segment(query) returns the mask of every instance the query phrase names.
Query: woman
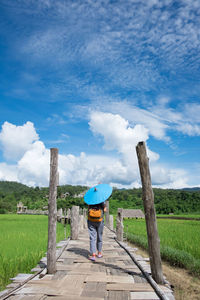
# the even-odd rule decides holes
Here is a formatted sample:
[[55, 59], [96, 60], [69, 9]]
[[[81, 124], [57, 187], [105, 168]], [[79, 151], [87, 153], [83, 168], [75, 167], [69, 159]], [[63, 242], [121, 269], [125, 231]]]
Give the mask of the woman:
[[102, 244], [103, 244], [102, 240], [104, 225], [104, 212], [106, 211], [105, 202], [97, 204], [88, 206], [88, 228], [90, 240], [90, 254], [89, 259], [95, 262], [96, 258], [96, 250], [97, 252], [97, 257], [100, 258], [102, 257]]
[[99, 184], [94, 187], [88, 190], [85, 195], [84, 198], [85, 203], [88, 205], [88, 228], [90, 239], [90, 254], [89, 259], [93, 261], [97, 260], [96, 259], [96, 251], [98, 252], [97, 257], [101, 258], [102, 256], [102, 239], [104, 224], [104, 213], [106, 210], [105, 204], [104, 202], [109, 198], [112, 193], [112, 187], [107, 184]]

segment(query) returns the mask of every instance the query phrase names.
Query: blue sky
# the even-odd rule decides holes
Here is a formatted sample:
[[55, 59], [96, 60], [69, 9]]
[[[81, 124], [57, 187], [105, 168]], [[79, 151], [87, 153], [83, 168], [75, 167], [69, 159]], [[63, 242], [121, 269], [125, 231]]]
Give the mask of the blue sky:
[[124, 187], [140, 187], [140, 179], [135, 147], [139, 141], [145, 141], [147, 146], [153, 185], [162, 188], [179, 188], [193, 186], [200, 186], [200, 160], [199, 155], [200, 117], [200, 2], [182, 0], [176, 1], [166, 0], [114, 1], [0, 0], [0, 161], [0, 180], [14, 180], [30, 185], [47, 186], [49, 173], [49, 148], [54, 147], [59, 148], [59, 164], [60, 184], [81, 184], [90, 186], [99, 182], [109, 183], [113, 186]]

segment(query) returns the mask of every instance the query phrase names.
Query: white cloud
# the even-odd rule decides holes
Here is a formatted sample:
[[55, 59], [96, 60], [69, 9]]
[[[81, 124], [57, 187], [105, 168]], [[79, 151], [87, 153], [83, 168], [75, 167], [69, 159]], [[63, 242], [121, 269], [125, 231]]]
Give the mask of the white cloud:
[[170, 169], [166, 167], [164, 167], [159, 164], [151, 164], [150, 167], [152, 180], [152, 184], [156, 187], [169, 188], [180, 188], [187, 187], [188, 185], [188, 177], [186, 171], [185, 171], [182, 169]]
[[40, 141], [36, 141], [31, 145], [31, 149], [27, 150], [24, 155], [18, 162], [18, 176], [20, 181], [28, 185], [36, 185], [34, 184], [41, 186], [48, 185], [50, 158], [49, 150], [45, 148], [44, 144]]
[[167, 131], [179, 131], [185, 135], [192, 136], [200, 136], [200, 121], [199, 117], [200, 111], [200, 105], [197, 103], [186, 104], [176, 108], [176, 109], [169, 107], [170, 99], [165, 97], [158, 98], [157, 104], [150, 104], [146, 109], [142, 109], [137, 106], [130, 103], [126, 101], [111, 102], [105, 103], [102, 109], [104, 112], [108, 112], [112, 111], [112, 113], [120, 114], [123, 118], [128, 120], [130, 124], [141, 124], [148, 130], [148, 134], [154, 137], [159, 140], [162, 140], [168, 143], [170, 142], [170, 138]]
[[111, 102], [104, 105], [104, 111], [112, 111], [112, 113], [120, 114], [123, 118], [127, 119], [130, 123], [135, 125], [137, 124], [141, 124], [147, 130], [148, 134], [153, 136], [157, 139], [167, 141], [169, 141], [169, 137], [167, 136], [166, 132], [169, 127], [163, 119], [158, 115], [150, 108], [148, 112], [148, 109], [142, 109], [125, 101], [121, 101], [119, 102]]
[[[104, 169], [105, 179], [108, 175], [109, 180], [115, 184], [122, 184], [126, 185], [137, 186], [140, 181], [138, 169], [138, 163], [135, 150], [136, 145], [140, 141], [148, 141], [148, 130], [142, 125], [136, 125], [132, 128], [127, 121], [120, 116], [108, 113], [94, 112], [91, 115], [90, 127], [95, 134], [99, 134], [103, 136], [105, 143], [105, 148], [108, 150], [116, 150], [121, 154], [117, 164], [114, 164]], [[183, 170], [171, 170], [165, 167], [160, 166], [157, 162], [159, 158], [158, 154], [147, 148], [147, 154], [150, 160], [152, 171], [152, 181], [154, 185], [162, 186], [169, 185], [174, 188], [176, 185], [180, 187], [182, 182], [186, 187], [187, 178]]]
[[180, 124], [176, 126], [176, 130], [177, 130], [189, 136], [199, 136], [200, 134], [200, 126], [196, 125], [194, 125], [187, 123], [184, 123]]
[[15, 165], [9, 165], [5, 163], [0, 163], [0, 180], [5, 181], [3, 180], [12, 181], [19, 181], [18, 174], [17, 166]]
[[[129, 122], [120, 116], [109, 113], [97, 112], [91, 113], [90, 127], [93, 133], [103, 136], [106, 151], [115, 151], [119, 153], [114, 156], [106, 155], [88, 155], [82, 152], [79, 157], [71, 154], [63, 155], [59, 154], [59, 180], [60, 184], [78, 184], [91, 186], [100, 182], [109, 183], [114, 186], [123, 187], [138, 187], [140, 184], [140, 180], [138, 164], [135, 147], [139, 141], [147, 141], [149, 132], [144, 126], [138, 124], [133, 127], [130, 126]], [[50, 162], [50, 151], [45, 146], [43, 142], [32, 138], [32, 143], [27, 135], [27, 141], [24, 136], [24, 144], [29, 146], [24, 148], [16, 165], [9, 165], [5, 163], [0, 163], [0, 180], [10, 180], [19, 181], [30, 186], [48, 186], [49, 182]], [[187, 186], [187, 177], [183, 170], [166, 168], [158, 164], [159, 155], [151, 151], [147, 146], [147, 152], [151, 165], [152, 183], [161, 187], [174, 187], [172, 188]], [[10, 140], [10, 131], [4, 131], [4, 141]], [[13, 144], [13, 152], [18, 153], [18, 145]], [[20, 127], [20, 131], [27, 126], [28, 122]], [[15, 131], [17, 126], [11, 124]], [[35, 138], [38, 134], [33, 130]], [[34, 129], [32, 122], [30, 127]]]
[[[70, 62], [79, 61], [87, 67], [91, 64], [97, 66], [99, 71], [103, 73], [107, 81], [122, 87], [130, 87], [139, 90], [155, 90], [163, 81], [167, 80], [163, 74], [166, 70], [170, 72], [185, 69], [198, 69], [199, 47], [198, 31], [200, 22], [198, 17], [199, 9], [195, 1], [181, 1], [179, 6], [173, 5], [172, 1], [167, 1], [129, 1], [125, 3], [119, 1], [115, 4], [107, 2], [105, 9], [105, 4], [97, 1], [84, 1], [84, 3], [70, 1], [63, 3], [47, 1], [48, 5], [44, 2], [32, 4], [32, 9], [26, 4], [26, 11], [32, 15], [33, 11], [36, 17], [33, 22], [44, 22], [43, 13], [48, 21], [38, 30], [37, 25], [26, 37], [20, 45], [20, 53], [35, 60], [57, 68], [58, 64], [64, 67], [63, 78], [66, 73], [66, 65]], [[157, 67], [161, 64], [162, 72]], [[187, 65], [185, 62], [187, 57]]]
[[7, 159], [14, 160], [12, 161], [17, 160], [21, 158], [27, 150], [29, 150], [32, 146], [33, 142], [38, 140], [39, 139], [38, 135], [35, 130], [33, 123], [29, 122], [27, 122], [22, 126], [17, 126], [12, 124], [8, 122], [4, 122], [2, 126], [2, 130], [0, 133], [0, 142], [2, 146], [4, 157]]
[[140, 140], [146, 141], [148, 138], [148, 130], [142, 125], [138, 125], [134, 128], [130, 127], [128, 122], [118, 114], [115, 115], [110, 113], [96, 112], [91, 113], [90, 127], [93, 132], [100, 134], [104, 136], [105, 144], [105, 148], [109, 150], [117, 149], [122, 154], [127, 148], [127, 150], [134, 145]]
[[184, 106], [184, 114], [188, 121], [190, 120], [192, 123], [196, 123], [200, 124], [200, 104], [198, 103], [186, 103]]
[[151, 107], [152, 112], [158, 117], [162, 120], [163, 123], [167, 123], [168, 125], [168, 129], [181, 132], [182, 133], [189, 136], [199, 136], [200, 134], [200, 121], [199, 117], [200, 111], [200, 105], [197, 103], [192, 103], [183, 105], [179, 108], [175, 109], [168, 107], [168, 102], [165, 98], [161, 98], [160, 100], [159, 98], [158, 104]]

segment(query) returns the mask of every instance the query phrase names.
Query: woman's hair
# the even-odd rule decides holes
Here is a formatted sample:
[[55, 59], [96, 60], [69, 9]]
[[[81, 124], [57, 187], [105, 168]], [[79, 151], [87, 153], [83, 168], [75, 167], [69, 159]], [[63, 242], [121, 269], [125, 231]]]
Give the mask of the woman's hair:
[[105, 205], [105, 203], [104, 202], [97, 204], [93, 205], [89, 205], [90, 208], [97, 208], [100, 209], [98, 208], [104, 209]]

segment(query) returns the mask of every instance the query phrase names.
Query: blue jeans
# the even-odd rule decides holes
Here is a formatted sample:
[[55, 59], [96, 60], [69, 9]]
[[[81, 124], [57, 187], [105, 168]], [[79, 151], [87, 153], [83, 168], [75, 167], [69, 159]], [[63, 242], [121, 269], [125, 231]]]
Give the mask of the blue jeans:
[[100, 222], [93, 222], [88, 220], [88, 228], [90, 240], [90, 252], [91, 254], [96, 253], [96, 249], [99, 252], [103, 251], [102, 250], [102, 243], [103, 245], [102, 238], [104, 226], [104, 220], [103, 220]]

